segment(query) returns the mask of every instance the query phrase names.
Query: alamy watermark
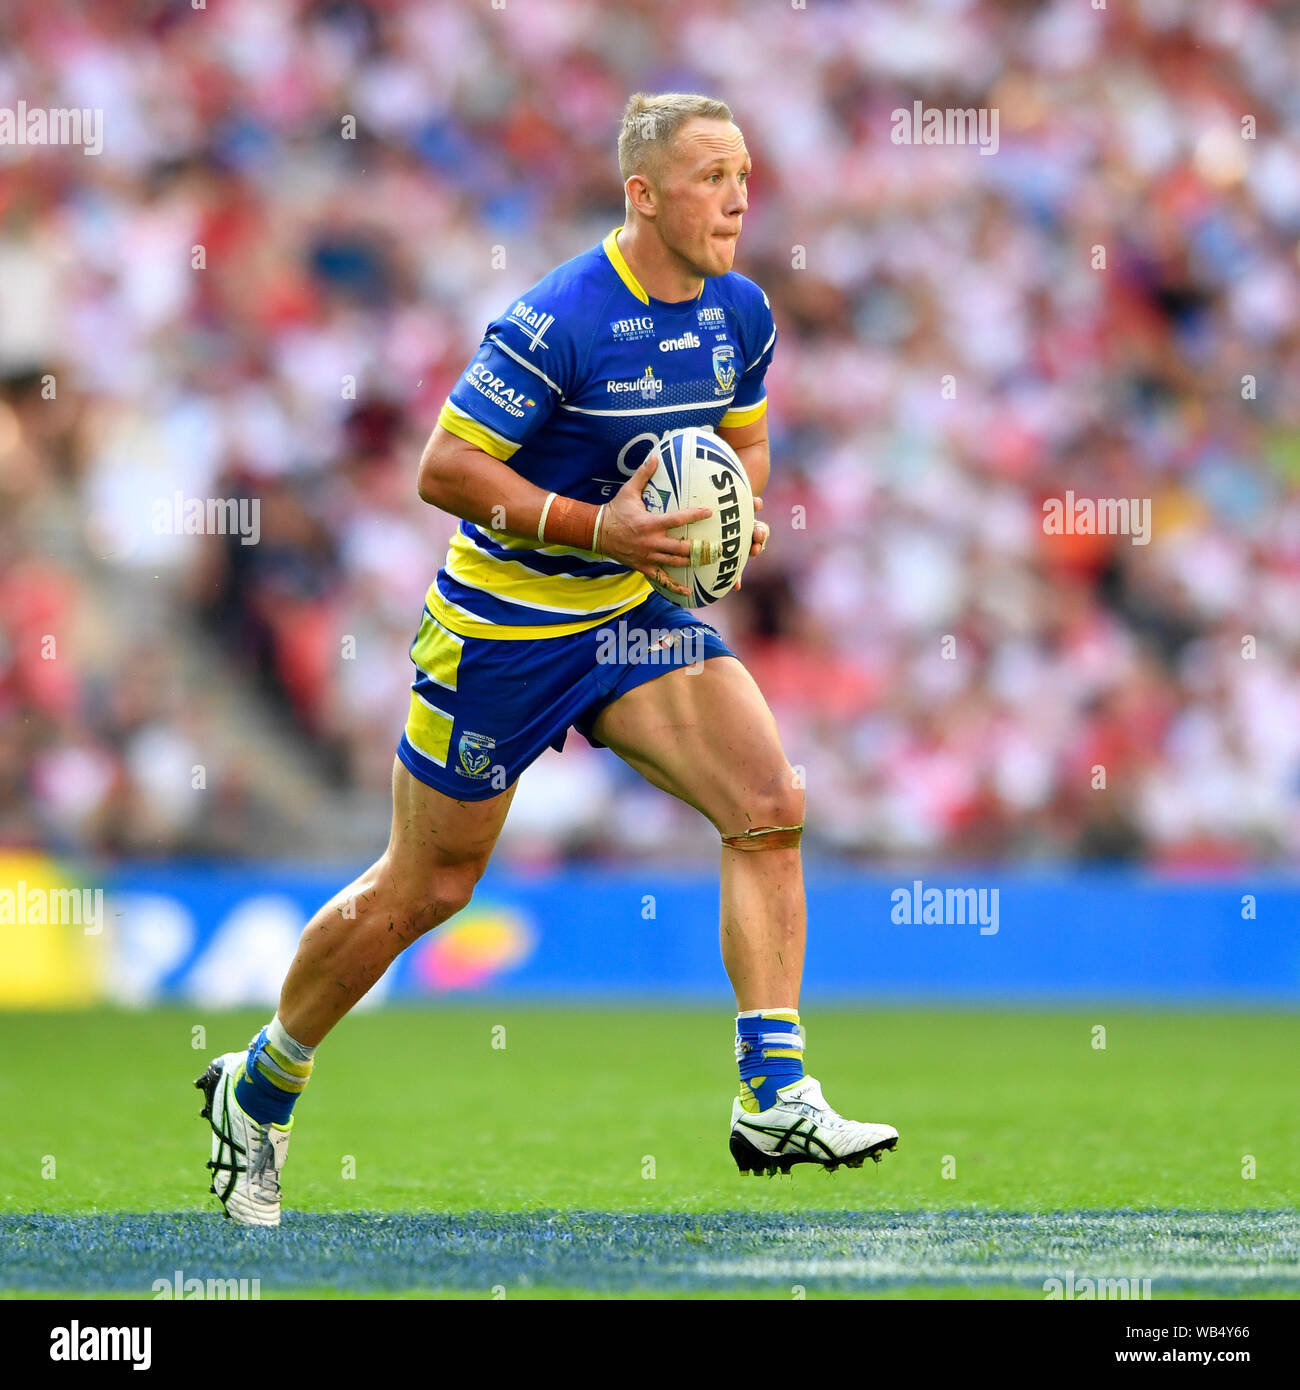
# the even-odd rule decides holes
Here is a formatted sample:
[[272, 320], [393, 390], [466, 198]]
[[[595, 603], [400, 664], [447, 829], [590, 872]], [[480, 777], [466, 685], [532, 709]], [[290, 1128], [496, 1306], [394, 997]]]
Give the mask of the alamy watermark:
[[103, 150], [103, 110], [88, 108], [29, 108], [26, 100], [20, 100], [15, 107], [0, 107], [0, 146], [81, 146], [84, 156], [98, 156]]
[[69, 1325], [54, 1327], [50, 1333], [50, 1359], [54, 1361], [96, 1361], [131, 1362], [134, 1370], [148, 1370], [151, 1365], [151, 1328], [131, 1326], [103, 1327], [90, 1325], [84, 1326], [77, 1320], [72, 1320]]
[[152, 527], [155, 534], [180, 535], [238, 535], [241, 545], [256, 545], [260, 539], [260, 498], [209, 498], [187, 497], [177, 490], [171, 498], [157, 498], [152, 505]]
[[702, 668], [705, 657], [706, 631], [698, 625], [667, 629], [629, 628], [625, 620], [620, 620], [616, 626], [599, 629], [596, 659], [600, 665], [679, 665], [695, 674]]
[[1065, 1278], [1051, 1277], [1043, 1282], [1045, 1301], [1062, 1300], [1148, 1300], [1152, 1298], [1150, 1277], [1076, 1277], [1074, 1270], [1066, 1270]]
[[1077, 498], [1072, 490], [1067, 489], [1063, 498], [1048, 498], [1043, 503], [1043, 531], [1049, 535], [1128, 535], [1133, 545], [1147, 545], [1151, 538], [1151, 498]]
[[926, 888], [921, 880], [914, 880], [910, 888], [900, 887], [891, 891], [891, 920], [894, 924], [979, 925], [980, 935], [996, 935], [999, 929], [999, 888]]
[[163, 1277], [152, 1282], [154, 1300], [192, 1301], [201, 1300], [260, 1300], [260, 1278], [201, 1278], [196, 1276], [186, 1277], [182, 1270], [176, 1269], [171, 1278]]
[[900, 145], [977, 145], [982, 156], [996, 154], [999, 147], [999, 108], [927, 108], [917, 99], [911, 108], [897, 108], [891, 112], [891, 142]]
[[29, 887], [25, 880], [18, 880], [13, 886], [0, 887], [0, 926], [72, 925], [82, 927], [86, 935], [98, 935], [103, 931], [104, 911], [104, 889], [50, 888]]

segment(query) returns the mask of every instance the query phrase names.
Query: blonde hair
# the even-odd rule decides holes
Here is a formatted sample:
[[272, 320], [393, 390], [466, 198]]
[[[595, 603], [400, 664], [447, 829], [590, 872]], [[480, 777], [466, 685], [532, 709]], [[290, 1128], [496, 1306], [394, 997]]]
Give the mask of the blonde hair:
[[654, 95], [635, 93], [629, 99], [623, 117], [618, 142], [618, 158], [620, 171], [624, 182], [635, 173], [657, 182], [677, 131], [688, 121], [695, 118], [729, 121], [733, 119], [731, 109], [722, 101], [699, 94], [669, 93]]

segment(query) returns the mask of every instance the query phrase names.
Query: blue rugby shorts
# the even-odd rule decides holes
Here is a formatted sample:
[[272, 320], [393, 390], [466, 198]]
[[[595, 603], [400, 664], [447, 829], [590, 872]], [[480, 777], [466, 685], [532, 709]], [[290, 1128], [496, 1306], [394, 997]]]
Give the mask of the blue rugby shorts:
[[671, 670], [696, 665], [712, 657], [735, 655], [711, 625], [655, 593], [636, 607], [608, 621], [573, 635], [522, 640], [474, 638], [450, 632], [426, 609], [410, 654], [416, 668], [406, 726], [396, 753], [414, 777], [450, 797], [465, 801], [486, 800], [505, 791], [548, 746], [561, 751], [571, 726], [596, 747], [603, 746], [591, 731], [598, 713], [624, 693]]

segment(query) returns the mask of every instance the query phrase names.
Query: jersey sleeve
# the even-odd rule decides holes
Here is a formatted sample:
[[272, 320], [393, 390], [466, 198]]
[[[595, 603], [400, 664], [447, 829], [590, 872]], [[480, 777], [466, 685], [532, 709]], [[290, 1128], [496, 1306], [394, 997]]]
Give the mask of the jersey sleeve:
[[758, 290], [757, 308], [749, 317], [744, 345], [747, 356], [747, 362], [731, 404], [720, 423], [725, 428], [748, 425], [762, 418], [767, 406], [764, 378], [774, 353], [777, 334], [774, 318], [766, 294]]
[[576, 368], [576, 348], [571, 338], [560, 329], [555, 312], [545, 307], [546, 300], [534, 290], [489, 324], [475, 356], [452, 389], [439, 415], [441, 426], [505, 462], [536, 433], [570, 391]]

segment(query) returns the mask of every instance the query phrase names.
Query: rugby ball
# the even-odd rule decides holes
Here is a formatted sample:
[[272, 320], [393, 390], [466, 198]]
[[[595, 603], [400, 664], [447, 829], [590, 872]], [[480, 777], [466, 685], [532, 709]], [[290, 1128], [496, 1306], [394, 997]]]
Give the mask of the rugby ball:
[[745, 468], [735, 451], [710, 429], [690, 427], [671, 431], [661, 438], [656, 448], [657, 468], [642, 495], [646, 510], [662, 513], [709, 507], [713, 516], [668, 531], [669, 536], [690, 542], [690, 564], [666, 569], [669, 578], [690, 590], [684, 596], [650, 579], [656, 591], [679, 607], [694, 608], [712, 604], [729, 592], [741, 576], [750, 551], [754, 527], [754, 500]]

